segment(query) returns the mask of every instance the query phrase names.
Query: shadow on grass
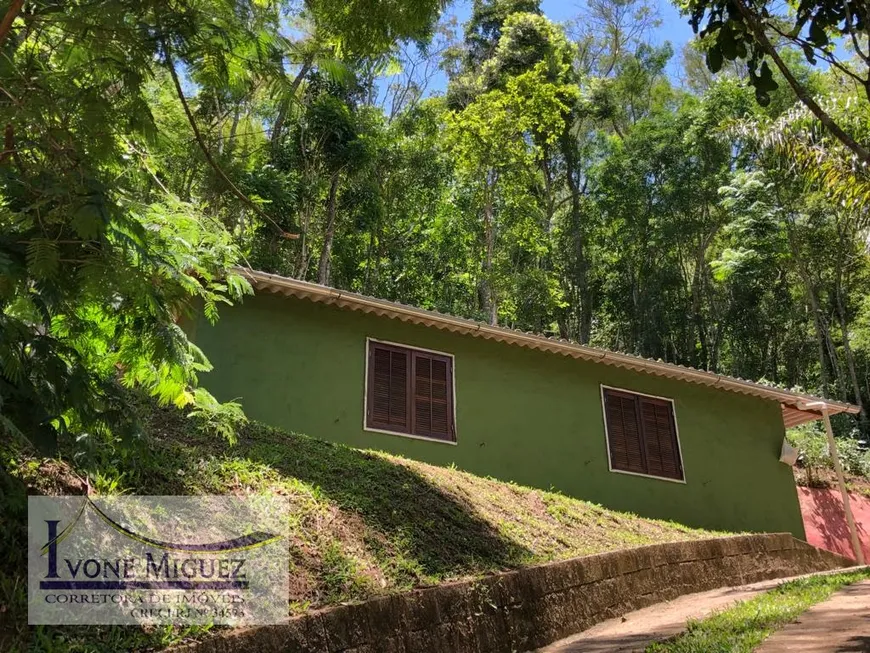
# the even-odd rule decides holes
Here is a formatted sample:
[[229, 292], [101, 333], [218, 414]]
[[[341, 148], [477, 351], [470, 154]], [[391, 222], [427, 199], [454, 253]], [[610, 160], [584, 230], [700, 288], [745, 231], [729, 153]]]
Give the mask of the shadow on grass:
[[289, 436], [258, 425], [251, 425], [241, 437], [237, 453], [250, 460], [269, 465], [284, 475], [318, 487], [325, 497], [343, 509], [359, 514], [369, 528], [382, 534], [394, 542], [400, 542], [406, 554], [414, 558], [426, 574], [439, 577], [472, 574], [490, 570], [517, 567], [532, 556], [531, 551], [500, 533], [477, 515], [469, 502], [447, 492], [407, 467], [387, 460], [378, 455], [303, 436]]
[[176, 459], [181, 456], [195, 460], [201, 457], [215, 456], [221, 459], [242, 459], [271, 468], [287, 479], [294, 478], [304, 484], [318, 488], [323, 497], [341, 509], [358, 515], [372, 533], [381, 535], [419, 565], [419, 572], [434, 578], [463, 576], [527, 565], [534, 555], [527, 547], [500, 532], [477, 514], [471, 502], [445, 490], [406, 466], [387, 460], [380, 455], [301, 435], [290, 434], [258, 423], [250, 423], [238, 431], [238, 443], [231, 447], [218, 437], [199, 433], [179, 411], [158, 408], [148, 416], [148, 431], [158, 436], [151, 450], [164, 461], [170, 447], [172, 459], [163, 464], [150, 463], [148, 476], [132, 474], [127, 477], [135, 494], [162, 493], [186, 493], [184, 480], [175, 473]]
[[[194, 474], [199, 461], [213, 456], [220, 460], [243, 459], [270, 467], [283, 476], [317, 488], [324, 498], [344, 511], [358, 515], [373, 536], [382, 538], [416, 564], [418, 571], [429, 577], [424, 582], [442, 578], [469, 576], [526, 565], [533, 553], [482, 519], [468, 501], [441, 488], [409, 468], [373, 454], [303, 436], [292, 436], [254, 423], [239, 432], [239, 444], [232, 448], [215, 435], [201, 435], [178, 411], [158, 410], [147, 420], [153, 435], [121, 459], [94, 465], [93, 470], [110, 478], [123, 478], [122, 490], [134, 494], [188, 494], [190, 485], [179, 470]], [[42, 644], [60, 651], [73, 650], [111, 651], [161, 647], [181, 636], [169, 630], [147, 633], [135, 627], [28, 627], [26, 619], [26, 494], [80, 494], [85, 488], [54, 487], [37, 489], [0, 469], [0, 505], [3, 509], [4, 532], [0, 536], [0, 572], [15, 585], [0, 584], [0, 604], [6, 606], [0, 622], [0, 650], [41, 650]], [[35, 478], [54, 477], [56, 469], [33, 469]]]

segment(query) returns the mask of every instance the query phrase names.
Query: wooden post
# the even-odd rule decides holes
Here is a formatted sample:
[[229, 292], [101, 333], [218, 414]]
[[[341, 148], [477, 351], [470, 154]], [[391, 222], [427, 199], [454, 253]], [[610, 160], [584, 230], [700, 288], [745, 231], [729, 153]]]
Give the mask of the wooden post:
[[847, 489], [835, 439], [832, 430], [827, 404], [822, 403], [821, 408], [831, 455], [835, 471], [837, 476], [839, 488], [842, 496], [845, 514], [853, 549], [857, 563], [863, 566], [865, 562], [853, 515], [851, 508], [850, 500]]

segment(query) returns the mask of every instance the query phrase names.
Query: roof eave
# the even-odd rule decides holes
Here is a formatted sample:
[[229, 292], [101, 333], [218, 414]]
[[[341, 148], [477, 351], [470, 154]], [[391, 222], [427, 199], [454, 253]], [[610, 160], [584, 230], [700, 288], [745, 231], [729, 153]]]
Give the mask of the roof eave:
[[[337, 305], [342, 307], [485, 338], [624, 368], [778, 401], [783, 407], [783, 420], [787, 427], [822, 418], [821, 411], [807, 405], [823, 403], [830, 414], [846, 413], [855, 414], [861, 411], [858, 406], [793, 392], [705, 371], [595, 348], [466, 319], [357, 294], [320, 285], [245, 268], [238, 268], [256, 288]], [[787, 420], [786, 408], [795, 413]]]

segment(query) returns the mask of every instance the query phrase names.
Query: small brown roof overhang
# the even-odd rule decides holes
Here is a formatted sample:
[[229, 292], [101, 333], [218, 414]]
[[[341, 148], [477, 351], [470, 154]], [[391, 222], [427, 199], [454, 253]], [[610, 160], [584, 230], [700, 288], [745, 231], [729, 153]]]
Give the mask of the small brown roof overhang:
[[821, 405], [825, 405], [829, 414], [847, 413], [856, 414], [860, 411], [859, 407], [851, 404], [828, 400], [811, 395], [789, 391], [737, 378], [636, 356], [577, 344], [573, 342], [487, 324], [358, 294], [333, 288], [241, 267], [240, 272], [248, 278], [255, 289], [309, 300], [426, 326], [576, 358], [759, 397], [779, 402], [782, 410], [783, 422], [786, 428], [822, 418]]

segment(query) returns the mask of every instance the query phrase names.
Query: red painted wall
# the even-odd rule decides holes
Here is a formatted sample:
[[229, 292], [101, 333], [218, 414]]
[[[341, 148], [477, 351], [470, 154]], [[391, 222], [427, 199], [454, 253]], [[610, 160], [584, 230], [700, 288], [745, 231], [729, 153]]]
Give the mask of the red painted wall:
[[[812, 545], [855, 559], [843, 508], [842, 496], [838, 489], [822, 489], [798, 487], [798, 492], [807, 541]], [[870, 498], [853, 492], [849, 494], [851, 506], [865, 558], [870, 561]]]

